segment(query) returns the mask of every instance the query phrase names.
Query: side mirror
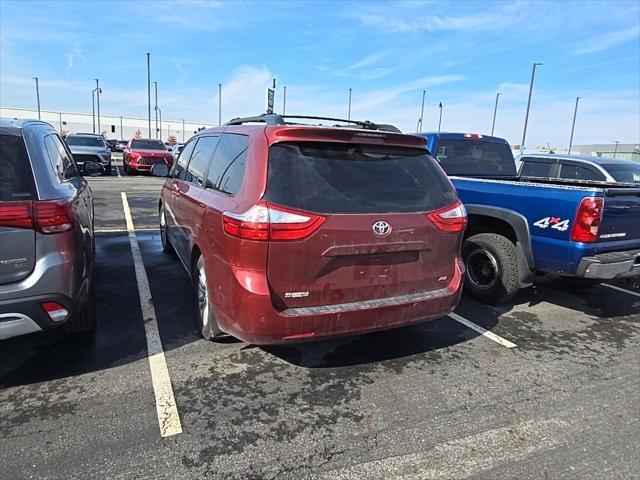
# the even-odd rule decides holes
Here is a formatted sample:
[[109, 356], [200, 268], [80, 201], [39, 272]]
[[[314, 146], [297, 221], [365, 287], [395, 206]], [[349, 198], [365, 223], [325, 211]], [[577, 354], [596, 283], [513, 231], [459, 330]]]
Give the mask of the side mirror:
[[83, 176], [91, 176], [91, 177], [103, 175], [104, 173], [104, 168], [100, 163], [91, 161], [87, 161], [82, 165], [81, 169]]
[[169, 175], [169, 168], [166, 164], [162, 163], [158, 163], [158, 164], [153, 165], [150, 172], [152, 176], [161, 177], [168, 177]]

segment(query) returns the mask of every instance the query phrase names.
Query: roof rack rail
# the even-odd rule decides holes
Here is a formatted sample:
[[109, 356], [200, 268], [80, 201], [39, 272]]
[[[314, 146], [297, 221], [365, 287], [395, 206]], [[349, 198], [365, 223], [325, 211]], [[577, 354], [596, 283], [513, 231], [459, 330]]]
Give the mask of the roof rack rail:
[[[287, 122], [286, 119], [320, 120], [334, 122], [342, 122], [350, 124], [348, 128], [360, 128], [370, 130], [376, 130], [397, 133], [402, 133], [397, 127], [387, 124], [376, 124], [367, 120], [365, 121], [345, 119], [331, 117], [296, 115], [262, 114], [258, 116], [240, 118], [240, 116], [229, 121], [224, 125], [239, 125], [249, 123], [265, 123], [268, 125], [290, 125], [299, 124], [296, 122]], [[335, 124], [331, 127], [342, 127], [344, 126]]]

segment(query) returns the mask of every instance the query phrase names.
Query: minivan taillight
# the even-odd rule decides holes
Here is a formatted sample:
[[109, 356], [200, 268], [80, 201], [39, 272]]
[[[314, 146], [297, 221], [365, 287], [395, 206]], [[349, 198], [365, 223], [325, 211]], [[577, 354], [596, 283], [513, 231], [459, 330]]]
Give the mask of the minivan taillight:
[[242, 214], [230, 212], [223, 212], [223, 228], [227, 234], [243, 239], [264, 241], [268, 240], [279, 241], [301, 240], [313, 234], [327, 218], [323, 216], [273, 205], [261, 201]]
[[66, 200], [38, 201], [34, 201], [34, 213], [36, 229], [40, 232], [46, 234], [60, 233], [73, 229], [72, 211], [73, 205], [71, 198]]
[[598, 234], [602, 219], [604, 208], [604, 198], [600, 197], [586, 197], [581, 200], [574, 222], [571, 234], [571, 241], [587, 243], [594, 242], [598, 239]]
[[32, 201], [9, 201], [7, 202], [0, 202], [0, 227], [24, 228], [29, 229], [33, 228], [32, 209]]
[[467, 225], [467, 213], [463, 204], [458, 200], [453, 204], [434, 211], [427, 214], [427, 216], [438, 229], [444, 232], [461, 232], [465, 230]]

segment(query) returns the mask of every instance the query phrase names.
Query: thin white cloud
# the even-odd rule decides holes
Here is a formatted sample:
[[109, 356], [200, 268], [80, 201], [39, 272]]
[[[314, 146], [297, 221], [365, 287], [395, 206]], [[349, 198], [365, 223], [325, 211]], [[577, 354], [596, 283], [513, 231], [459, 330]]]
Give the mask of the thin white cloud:
[[388, 50], [384, 51], [378, 52], [367, 56], [352, 64], [345, 69], [350, 70], [358, 69], [369, 66], [378, 62], [382, 59], [389, 55], [390, 52]]
[[590, 37], [582, 42], [576, 45], [572, 52], [575, 55], [581, 55], [599, 52], [609, 49], [628, 42], [640, 38], [640, 26], [635, 26]]

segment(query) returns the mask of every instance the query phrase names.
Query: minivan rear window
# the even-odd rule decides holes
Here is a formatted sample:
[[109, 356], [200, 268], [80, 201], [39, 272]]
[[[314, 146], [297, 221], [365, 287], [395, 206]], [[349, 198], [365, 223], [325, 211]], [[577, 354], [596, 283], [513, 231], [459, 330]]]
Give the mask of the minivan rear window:
[[36, 198], [36, 190], [29, 159], [22, 136], [10, 135], [0, 135], [0, 201], [8, 201], [31, 200]]
[[345, 143], [313, 142], [277, 143], [270, 148], [267, 187], [264, 199], [276, 204], [318, 213], [378, 213], [430, 211], [453, 203], [457, 199], [455, 191], [443, 172], [424, 149]]

